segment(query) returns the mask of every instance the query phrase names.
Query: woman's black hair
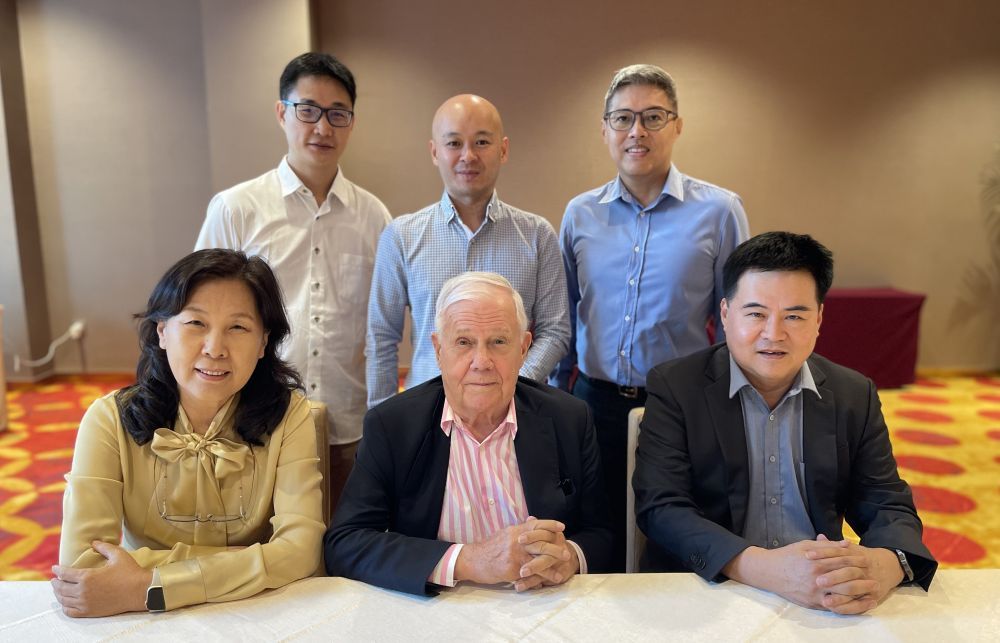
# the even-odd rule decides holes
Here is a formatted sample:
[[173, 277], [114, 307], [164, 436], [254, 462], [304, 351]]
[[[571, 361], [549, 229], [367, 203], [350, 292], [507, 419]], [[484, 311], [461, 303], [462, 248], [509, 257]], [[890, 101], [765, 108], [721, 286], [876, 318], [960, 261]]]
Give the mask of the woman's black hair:
[[178, 413], [179, 399], [178, 386], [170, 368], [165, 350], [160, 348], [157, 324], [181, 312], [193, 292], [200, 284], [217, 279], [237, 280], [245, 284], [253, 294], [262, 325], [268, 334], [263, 357], [257, 361], [254, 371], [241, 391], [235, 418], [235, 429], [248, 444], [262, 445], [261, 437], [270, 434], [285, 415], [292, 390], [303, 386], [295, 369], [278, 357], [277, 348], [289, 334], [290, 328], [284, 310], [280, 288], [272, 271], [265, 261], [256, 256], [248, 258], [243, 252], [223, 249], [206, 249], [189, 254], [169, 269], [154, 288], [144, 312], [136, 315], [141, 353], [136, 372], [136, 384], [118, 391], [115, 397], [124, 428], [140, 446], [150, 441], [157, 428], [173, 428]]

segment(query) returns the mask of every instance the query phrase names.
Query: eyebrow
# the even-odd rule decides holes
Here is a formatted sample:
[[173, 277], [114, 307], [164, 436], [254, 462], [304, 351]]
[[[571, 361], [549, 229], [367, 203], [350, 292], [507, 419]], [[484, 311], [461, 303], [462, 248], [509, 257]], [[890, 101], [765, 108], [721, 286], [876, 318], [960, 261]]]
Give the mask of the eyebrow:
[[[292, 101], [290, 102], [297, 103], [306, 104], [322, 108], [323, 106], [316, 101], [312, 99], [302, 98], [297, 99], [299, 100], [294, 100], [288, 99]], [[346, 109], [350, 109], [349, 105], [340, 101], [336, 101], [331, 104], [330, 108]]]
[[[787, 307], [782, 310], [789, 311], [803, 311], [807, 312], [815, 310], [812, 307], [804, 305], [796, 305], [794, 306]], [[765, 306], [757, 302], [748, 302], [741, 307], [742, 309], [755, 308], [768, 308]]]
[[[488, 130], [479, 130], [472, 135], [475, 136], [487, 136], [492, 137], [497, 135], [493, 132]], [[462, 136], [461, 132], [452, 131], [442, 134], [446, 138], [456, 136]]]
[[[199, 307], [193, 305], [189, 305], [184, 307], [181, 312], [188, 311], [203, 314], [208, 314], [207, 311]], [[256, 321], [257, 317], [251, 313], [240, 312], [230, 316], [233, 318], [245, 318], [252, 321]]]

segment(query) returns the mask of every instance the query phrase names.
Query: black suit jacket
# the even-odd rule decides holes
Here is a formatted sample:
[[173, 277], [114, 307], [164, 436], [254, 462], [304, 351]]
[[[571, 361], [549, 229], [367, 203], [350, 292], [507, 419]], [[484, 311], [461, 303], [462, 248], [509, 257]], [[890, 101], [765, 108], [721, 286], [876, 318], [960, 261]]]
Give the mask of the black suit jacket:
[[[383, 402], [367, 413], [356, 461], [324, 541], [326, 572], [409, 593], [434, 593], [436, 588], [425, 581], [451, 544], [437, 539], [450, 456], [450, 438], [441, 431], [440, 424], [445, 396], [440, 376]], [[540, 519], [557, 519], [566, 525], [565, 536], [581, 547], [591, 572], [606, 570], [610, 557], [611, 535], [594, 428], [587, 405], [564, 392], [520, 377], [514, 394], [518, 429], [514, 444], [529, 514]]]
[[[729, 397], [730, 368], [728, 347], [722, 344], [655, 367], [647, 377], [648, 398], [637, 449], [633, 486], [635, 490], [637, 523], [650, 542], [642, 567], [651, 571], [692, 570], [708, 580], [720, 580], [720, 569], [750, 544], [740, 536], [744, 528], [749, 490], [748, 452], [740, 396]], [[821, 397], [803, 390], [803, 452], [807, 509], [815, 530], [833, 540], [841, 540], [844, 517], [866, 546], [899, 549], [906, 553], [917, 580], [926, 590], [938, 565], [922, 542], [922, 527], [908, 485], [899, 477], [874, 383], [861, 375], [814, 354], [807, 361]]]

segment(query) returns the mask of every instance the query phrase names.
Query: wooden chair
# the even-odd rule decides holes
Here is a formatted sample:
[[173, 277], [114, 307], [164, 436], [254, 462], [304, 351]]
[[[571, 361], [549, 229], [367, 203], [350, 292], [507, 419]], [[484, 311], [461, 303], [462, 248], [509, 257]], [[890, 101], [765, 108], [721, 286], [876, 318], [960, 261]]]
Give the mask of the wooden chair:
[[309, 400], [311, 414], [314, 421], [316, 430], [317, 452], [319, 459], [319, 467], [322, 477], [321, 485], [323, 508], [323, 523], [328, 526], [331, 518], [329, 509], [330, 487], [330, 466], [328, 436], [327, 407], [325, 403]]

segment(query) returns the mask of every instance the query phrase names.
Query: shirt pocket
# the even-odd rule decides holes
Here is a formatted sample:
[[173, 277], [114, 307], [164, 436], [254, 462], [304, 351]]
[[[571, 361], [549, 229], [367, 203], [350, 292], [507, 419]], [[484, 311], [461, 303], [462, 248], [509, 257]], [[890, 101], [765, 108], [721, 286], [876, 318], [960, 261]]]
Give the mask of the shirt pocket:
[[367, 310], [367, 306], [373, 271], [373, 259], [366, 256], [350, 254], [342, 254], [338, 257], [336, 279], [336, 291], [338, 300], [344, 305], [357, 306], [363, 310]]

